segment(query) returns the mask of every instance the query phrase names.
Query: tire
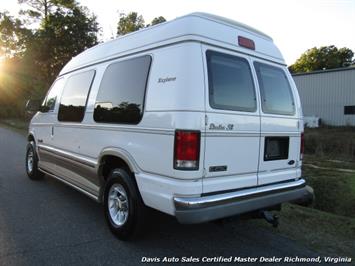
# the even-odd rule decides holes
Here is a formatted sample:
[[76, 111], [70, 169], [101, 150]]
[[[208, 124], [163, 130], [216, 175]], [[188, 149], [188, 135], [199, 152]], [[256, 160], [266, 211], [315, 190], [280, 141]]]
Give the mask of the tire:
[[38, 168], [38, 158], [35, 147], [35, 143], [32, 141], [28, 143], [26, 150], [26, 161], [25, 166], [26, 168], [26, 172], [28, 176], [31, 180], [39, 180], [43, 178], [44, 177], [44, 173], [41, 172]]
[[111, 171], [109, 175], [108, 180], [105, 186], [104, 195], [104, 210], [106, 221], [111, 231], [118, 239], [126, 241], [138, 236], [143, 226], [144, 217], [146, 214], [146, 208], [142, 200], [133, 176], [129, 174], [129, 172], [122, 168], [118, 168]]

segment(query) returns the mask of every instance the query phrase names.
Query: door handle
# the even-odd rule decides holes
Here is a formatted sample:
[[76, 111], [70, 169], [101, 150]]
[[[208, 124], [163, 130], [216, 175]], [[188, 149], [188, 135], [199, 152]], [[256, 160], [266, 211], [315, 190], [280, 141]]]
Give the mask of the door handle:
[[51, 129], [51, 135], [53, 138], [54, 134], [54, 126], [52, 126]]
[[39, 144], [40, 143], [43, 143], [43, 139], [38, 139]]

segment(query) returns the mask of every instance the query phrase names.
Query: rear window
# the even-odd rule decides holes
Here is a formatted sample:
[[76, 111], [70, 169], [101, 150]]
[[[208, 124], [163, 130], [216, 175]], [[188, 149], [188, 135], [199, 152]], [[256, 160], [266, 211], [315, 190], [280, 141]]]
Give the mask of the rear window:
[[254, 112], [256, 109], [256, 104], [255, 89], [249, 64], [246, 59], [234, 56], [211, 51], [207, 51], [207, 61], [209, 84], [209, 100], [211, 108], [219, 109], [239, 111]]
[[293, 115], [295, 111], [294, 102], [290, 85], [283, 69], [269, 65], [257, 62], [254, 63], [256, 71], [260, 88], [262, 100], [262, 109], [264, 113], [276, 114], [287, 115]]

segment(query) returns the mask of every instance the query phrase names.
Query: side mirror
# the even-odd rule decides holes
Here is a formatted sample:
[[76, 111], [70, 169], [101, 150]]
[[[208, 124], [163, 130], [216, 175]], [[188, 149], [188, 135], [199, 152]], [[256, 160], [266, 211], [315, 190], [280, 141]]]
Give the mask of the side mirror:
[[37, 113], [35, 112], [40, 111], [41, 103], [41, 101], [39, 100], [28, 100], [26, 103], [25, 109], [27, 113], [32, 114]]

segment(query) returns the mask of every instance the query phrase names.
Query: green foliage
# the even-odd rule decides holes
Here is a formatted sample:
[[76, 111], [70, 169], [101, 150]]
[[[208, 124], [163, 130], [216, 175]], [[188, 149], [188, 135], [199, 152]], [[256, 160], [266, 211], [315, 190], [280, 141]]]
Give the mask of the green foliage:
[[[28, 98], [39, 99], [44, 97], [49, 87], [64, 65], [73, 57], [98, 43], [97, 36], [100, 30], [95, 17], [87, 8], [80, 6], [76, 0], [17, 0], [24, 8], [20, 11], [21, 19], [12, 17], [8, 12], [0, 12], [0, 118], [19, 117], [24, 117], [24, 104]], [[127, 14], [121, 14], [117, 32], [119, 36], [145, 27], [143, 17], [135, 12]], [[151, 26], [165, 21], [166, 19], [161, 16], [153, 19]]]
[[117, 35], [121, 36], [126, 34], [132, 32], [136, 31], [145, 27], [144, 21], [143, 17], [136, 12], [131, 12], [128, 14], [120, 14], [120, 17], [117, 28]]
[[308, 182], [313, 188], [315, 192], [315, 198], [314, 207], [320, 210], [355, 218], [355, 127], [322, 127], [320, 128], [305, 128], [305, 156], [303, 162], [303, 170], [302, 175], [306, 177]]
[[151, 24], [148, 24], [147, 27], [150, 26], [156, 25], [160, 23], [166, 22], [166, 19], [162, 16], [158, 16], [160, 17], [156, 17], [152, 20]]
[[2, 63], [0, 79], [0, 118], [17, 117], [23, 117], [25, 113], [24, 110], [25, 99], [30, 97], [34, 91], [38, 88], [39, 80], [30, 74], [33, 68], [32, 66], [24, 63], [23, 58], [16, 57], [12, 57], [7, 59]]
[[98, 24], [94, 15], [89, 14], [88, 10], [77, 6], [69, 11], [66, 11], [59, 9], [54, 13], [49, 15], [46, 27], [38, 30], [35, 35], [36, 42], [33, 43], [29, 48], [29, 57], [38, 67], [42, 71], [41, 76], [45, 78], [46, 83], [49, 85], [58, 74], [62, 67], [73, 57], [85, 50], [97, 44]]
[[355, 218], [355, 192], [354, 188], [355, 180], [355, 173], [346, 173], [337, 171], [337, 168], [315, 169], [307, 166], [307, 163], [312, 161], [305, 160], [305, 165], [303, 168], [303, 174], [306, 178], [309, 185], [314, 188], [315, 196], [313, 207], [320, 210], [336, 214]]
[[50, 15], [54, 12], [59, 9], [68, 8], [66, 9], [71, 9], [77, 6], [77, 3], [73, 0], [18, 0], [19, 5], [20, 4], [26, 4], [29, 8], [25, 10], [21, 10], [20, 12], [21, 14], [29, 16], [31, 18], [37, 19], [41, 19], [45, 25], [47, 21], [49, 16]]
[[349, 49], [344, 47], [339, 49], [333, 45], [329, 46], [323, 46], [319, 48], [316, 47], [309, 49], [304, 53], [301, 56], [294, 64], [289, 67], [290, 72], [294, 73], [307, 72], [318, 70], [332, 69], [334, 68], [347, 67], [354, 63], [352, 59], [354, 55], [353, 51]]
[[23, 22], [8, 15], [8, 13], [0, 13], [0, 60], [3, 60], [0, 75], [0, 118], [17, 117], [24, 117], [24, 106], [26, 99], [33, 98], [42, 98], [46, 93], [50, 85], [58, 74], [61, 68], [74, 56], [86, 49], [98, 43], [97, 36], [99, 29], [96, 17], [89, 12], [88, 9], [80, 6], [73, 0], [22, 0], [18, 2], [27, 4], [30, 8], [21, 12], [31, 19], [36, 18], [41, 18], [39, 26], [35, 29], [31, 30], [26, 28]]
[[136, 31], [145, 27], [147, 27], [159, 24], [159, 23], [166, 22], [166, 20], [163, 16], [155, 17], [150, 24], [145, 25], [144, 19], [141, 14], [140, 16], [135, 12], [131, 12], [127, 14], [122, 13], [121, 15], [120, 13], [120, 17], [117, 28], [117, 35], [119, 36], [124, 35], [128, 33]]
[[32, 35], [31, 30], [25, 28], [23, 24], [19, 19], [15, 19], [6, 12], [0, 13], [0, 58], [2, 57], [9, 58], [15, 56], [19, 56], [23, 54]]

